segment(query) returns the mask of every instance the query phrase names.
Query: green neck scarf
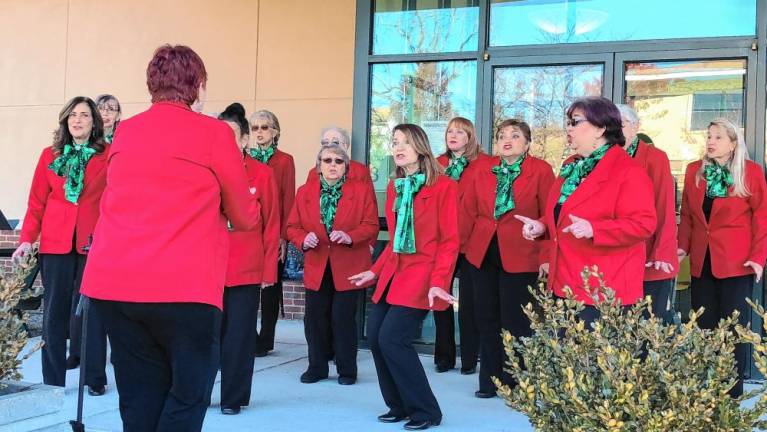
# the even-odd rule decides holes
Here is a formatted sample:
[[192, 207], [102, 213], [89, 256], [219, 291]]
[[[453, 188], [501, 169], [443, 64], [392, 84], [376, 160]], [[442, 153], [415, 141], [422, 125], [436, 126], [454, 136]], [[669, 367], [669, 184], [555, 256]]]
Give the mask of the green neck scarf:
[[415, 195], [425, 183], [427, 177], [422, 173], [418, 173], [402, 178], [397, 178], [394, 183], [396, 195], [395, 208], [397, 215], [396, 229], [394, 235], [393, 242], [393, 250], [395, 253], [408, 254], [413, 254], [416, 252], [414, 226], [413, 204]]
[[515, 208], [513, 188], [513, 182], [521, 173], [521, 165], [527, 155], [523, 155], [510, 165], [502, 157], [500, 165], [493, 167], [491, 171], [495, 174], [497, 182], [495, 203], [494, 210], [494, 218], [497, 220], [505, 214]]
[[109, 144], [111, 144], [113, 140], [113, 136], [115, 136], [111, 133], [104, 135], [104, 141], [108, 143]]
[[565, 179], [561, 187], [561, 191], [558, 203], [562, 205], [592, 171], [610, 148], [610, 144], [604, 144], [593, 152], [589, 157], [583, 158], [570, 163], [563, 166], [559, 175]]
[[445, 171], [446, 175], [457, 181], [460, 180], [462, 174], [465, 168], [469, 162], [463, 154], [461, 157], [455, 158], [451, 156], [448, 166]]
[[710, 163], [705, 165], [704, 172], [704, 176], [707, 183], [706, 190], [706, 196], [710, 198], [719, 198], [727, 196], [728, 188], [734, 184], [734, 180], [728, 168], [724, 166], [721, 166], [715, 161], [711, 159]]
[[75, 144], [65, 144], [63, 152], [47, 167], [59, 176], [66, 177], [64, 186], [66, 199], [71, 202], [76, 204], [83, 189], [85, 169], [89, 160], [96, 152], [94, 149], [88, 146], [88, 142], [81, 145]]
[[274, 154], [275, 150], [274, 146], [271, 146], [264, 150], [263, 150], [258, 146], [254, 148], [247, 148], [247, 154], [254, 159], [266, 164]]
[[333, 185], [328, 184], [322, 175], [320, 175], [321, 190], [320, 191], [320, 210], [322, 223], [325, 225], [326, 231], [329, 235], [332, 230], [334, 219], [336, 215], [338, 203], [342, 195], [342, 187], [345, 181], [345, 175]]
[[636, 154], [637, 149], [638, 149], [639, 138], [637, 135], [632, 141], [628, 147], [626, 149], [627, 154], [631, 157], [634, 158]]

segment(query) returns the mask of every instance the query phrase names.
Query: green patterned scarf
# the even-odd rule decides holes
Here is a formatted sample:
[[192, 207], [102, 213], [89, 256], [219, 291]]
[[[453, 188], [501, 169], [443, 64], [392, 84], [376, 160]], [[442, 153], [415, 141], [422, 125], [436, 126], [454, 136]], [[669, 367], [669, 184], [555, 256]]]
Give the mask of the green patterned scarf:
[[75, 144], [65, 144], [63, 152], [47, 167], [59, 176], [66, 177], [64, 186], [66, 199], [71, 202], [76, 204], [83, 189], [84, 185], [84, 181], [85, 169], [89, 160], [96, 152], [96, 150], [88, 146], [88, 142], [81, 145]]
[[491, 171], [495, 174], [497, 182], [494, 212], [494, 218], [497, 220], [505, 214], [515, 208], [513, 188], [513, 182], [521, 173], [521, 165], [527, 155], [522, 155], [514, 163], [508, 164], [502, 157], [500, 165], [493, 167]]
[[632, 141], [628, 147], [626, 149], [627, 154], [631, 157], [634, 158], [636, 154], [637, 149], [638, 149], [639, 138], [637, 135]]
[[322, 175], [320, 175], [321, 188], [320, 195], [320, 207], [321, 219], [326, 229], [326, 233], [331, 234], [333, 223], [336, 215], [338, 203], [342, 195], [342, 187], [345, 181], [345, 175], [333, 185], [328, 184]]
[[734, 184], [734, 180], [728, 168], [724, 166], [720, 166], [716, 161], [712, 160], [704, 166], [704, 176], [707, 183], [706, 190], [706, 196], [710, 198], [719, 198], [726, 197], [728, 193], [728, 188]]
[[610, 148], [610, 144], [604, 144], [593, 152], [590, 156], [574, 161], [563, 166], [559, 175], [565, 179], [561, 187], [561, 192], [557, 203], [563, 204], [572, 194], [582, 182], [592, 171]]
[[395, 253], [412, 254], [416, 253], [414, 226], [413, 204], [415, 195], [425, 183], [427, 177], [422, 173], [417, 173], [406, 177], [395, 179], [394, 185], [396, 194], [395, 209], [397, 216], [396, 228], [393, 240], [393, 250]]
[[247, 154], [254, 159], [263, 163], [266, 164], [274, 154], [275, 150], [274, 146], [271, 146], [264, 150], [263, 150], [258, 146], [254, 148], [247, 148]]
[[469, 162], [465, 156], [462, 156], [457, 158], [451, 157], [448, 166], [445, 171], [446, 175], [457, 181], [460, 180], [462, 174], [465, 168]]

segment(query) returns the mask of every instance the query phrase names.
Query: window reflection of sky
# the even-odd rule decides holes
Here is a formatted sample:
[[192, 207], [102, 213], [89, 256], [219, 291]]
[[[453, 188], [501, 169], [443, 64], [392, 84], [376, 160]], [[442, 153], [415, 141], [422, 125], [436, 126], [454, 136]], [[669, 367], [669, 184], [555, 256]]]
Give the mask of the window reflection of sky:
[[461, 7], [457, 8], [427, 9], [414, 11], [378, 12], [374, 14], [373, 54], [398, 54], [476, 51], [478, 47], [479, 7]]

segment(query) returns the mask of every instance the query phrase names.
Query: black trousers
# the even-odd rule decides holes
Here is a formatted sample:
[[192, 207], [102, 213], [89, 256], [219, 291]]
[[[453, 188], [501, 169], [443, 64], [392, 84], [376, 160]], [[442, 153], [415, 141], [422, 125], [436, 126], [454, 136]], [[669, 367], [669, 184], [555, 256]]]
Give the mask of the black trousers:
[[[79, 298], [79, 289], [87, 256], [73, 252], [66, 254], [40, 254], [41, 273], [44, 293], [43, 339], [45, 343], [42, 349], [42, 367], [44, 383], [50, 385], [65, 386], [66, 370], [67, 333], [70, 333], [70, 351], [74, 350], [79, 358], [82, 323], [81, 319], [73, 319]], [[91, 309], [89, 313], [87, 351], [87, 363], [83, 368], [86, 375], [85, 384], [91, 386], [102, 386], [107, 384], [105, 369], [106, 359], [106, 334], [99, 313]]]
[[644, 296], [650, 296], [652, 303], [652, 310], [653, 314], [667, 324], [673, 323], [674, 306], [671, 302], [672, 294], [674, 287], [674, 278], [662, 280], [652, 281], [644, 281], [643, 285], [644, 289]]
[[[479, 355], [479, 334], [474, 313], [474, 274], [476, 270], [465, 258], [462, 253], [458, 258], [456, 269], [459, 280], [459, 293], [460, 305], [458, 314], [461, 365], [462, 369], [470, 369], [476, 367]], [[446, 366], [451, 368], [455, 366], [456, 349], [454, 323], [454, 311], [452, 304], [446, 311], [433, 311], [436, 329], [434, 358], [435, 364]]]
[[124, 432], [163, 431], [201, 431], [218, 365], [220, 347], [217, 342], [221, 331], [221, 312], [214, 306], [198, 303], [136, 303], [94, 300], [92, 306], [103, 315], [112, 346], [112, 359], [119, 396], [119, 403]]
[[254, 358], [256, 347], [257, 327], [257, 315], [259, 307], [260, 291], [259, 285], [241, 285], [243, 286], [226, 287], [224, 291], [224, 307], [221, 326], [220, 352], [221, 366], [221, 408], [235, 408], [249, 405], [254, 368]]
[[529, 303], [536, 303], [527, 286], [537, 286], [537, 272], [509, 273], [503, 270], [496, 236], [491, 242], [481, 267], [476, 272], [474, 297], [476, 318], [480, 336], [480, 361], [479, 390], [485, 392], [495, 392], [496, 388], [490, 377], [499, 377], [506, 385], [514, 385], [512, 377], [504, 371], [505, 353], [500, 330], [505, 329], [516, 337], [531, 336], [530, 321], [521, 309]]
[[[752, 293], [754, 280], [754, 275], [748, 275], [718, 279], [711, 273], [711, 264], [709, 252], [707, 250], [700, 277], [691, 277], [691, 304], [693, 309], [706, 308], [698, 321], [699, 327], [706, 329], [716, 328], [720, 319], [728, 317], [736, 310], [740, 312], [738, 322], [744, 326], [748, 325], [752, 311], [744, 299], [753, 297]], [[735, 397], [740, 396], [743, 392], [743, 380], [748, 363], [748, 354], [749, 348], [748, 344], [737, 344], [735, 350], [736, 365], [738, 377], [738, 382], [729, 393]]]
[[261, 313], [261, 322], [260, 329], [257, 334], [256, 351], [270, 351], [274, 349], [275, 334], [277, 321], [279, 316], [283, 293], [283, 275], [285, 263], [278, 260], [277, 273], [277, 280], [274, 285], [261, 289], [261, 297], [260, 301]]
[[336, 291], [329, 263], [325, 270], [319, 291], [315, 291], [307, 289], [305, 293], [305, 305], [304, 326], [308, 349], [309, 364], [308, 372], [319, 377], [328, 377], [328, 347], [333, 345], [335, 352], [335, 360], [338, 376], [357, 378], [357, 328], [356, 315], [360, 294], [360, 290], [342, 291]]
[[394, 414], [408, 416], [413, 420], [420, 421], [424, 420], [441, 421], [442, 414], [437, 401], [431, 389], [418, 355], [413, 346], [413, 341], [419, 337], [422, 323], [429, 311], [407, 307], [390, 305], [383, 301], [373, 305], [368, 320], [367, 334], [376, 369], [380, 389], [385, 403]]

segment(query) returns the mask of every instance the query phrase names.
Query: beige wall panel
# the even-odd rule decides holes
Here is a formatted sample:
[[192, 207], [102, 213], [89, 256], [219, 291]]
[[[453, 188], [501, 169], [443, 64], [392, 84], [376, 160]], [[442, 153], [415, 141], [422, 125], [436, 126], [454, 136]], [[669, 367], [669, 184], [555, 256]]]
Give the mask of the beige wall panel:
[[0, 0], [0, 68], [0, 106], [57, 104], [63, 102], [67, 35], [67, 0]]
[[319, 148], [319, 136], [322, 128], [331, 125], [335, 125], [350, 129], [352, 109], [352, 99], [295, 100], [283, 101], [257, 101], [255, 109], [267, 109], [275, 113], [279, 120], [281, 128], [280, 148], [293, 156], [296, 164], [297, 177], [296, 182], [297, 187], [304, 183], [307, 171], [314, 166], [317, 152]]
[[32, 178], [39, 156], [43, 149], [52, 144], [52, 133], [57, 127], [57, 119], [61, 106], [57, 105], [50, 106], [0, 107], [0, 130], [4, 131], [3, 137], [0, 141], [0, 172], [0, 208], [8, 218], [22, 218], [26, 210], [27, 199]]
[[352, 98], [354, 61], [355, 0], [325, 0], [316, 3], [308, 0], [267, 0], [261, 2], [260, 10], [259, 29], [257, 89], [256, 99], [289, 99]]
[[[115, 1], [71, 0], [69, 51], [67, 61], [67, 95], [71, 97], [80, 94], [94, 95], [108, 91], [127, 103], [149, 101], [145, 78], [146, 67], [156, 47], [164, 43], [189, 45], [199, 54], [205, 63], [208, 74], [208, 97], [212, 100], [232, 100], [245, 97], [255, 98], [256, 45], [258, 14], [258, 0], [134, 0], [127, 2]], [[77, 32], [87, 26], [90, 34], [78, 41]], [[95, 63], [94, 58], [102, 58], [101, 63]]]

